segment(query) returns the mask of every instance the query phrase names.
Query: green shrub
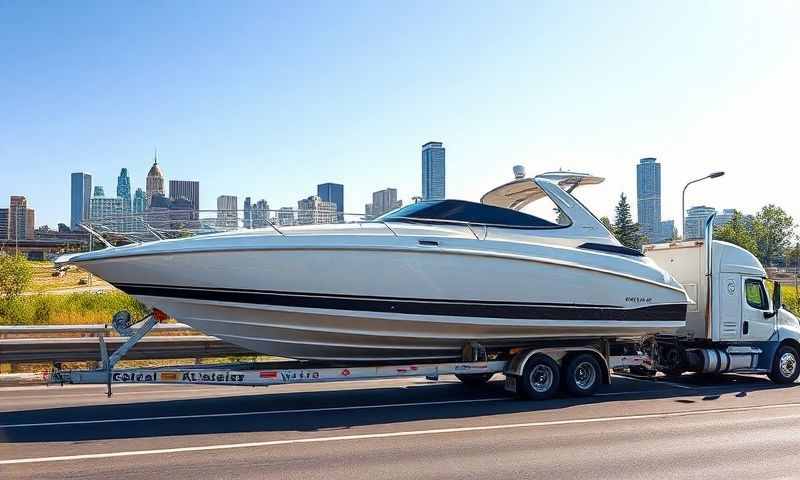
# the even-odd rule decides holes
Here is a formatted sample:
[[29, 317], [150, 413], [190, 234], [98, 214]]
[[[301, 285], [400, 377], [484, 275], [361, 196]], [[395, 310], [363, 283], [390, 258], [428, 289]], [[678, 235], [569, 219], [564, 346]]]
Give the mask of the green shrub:
[[33, 276], [33, 267], [24, 256], [18, 254], [14, 255], [0, 255], [0, 297], [4, 300], [12, 299], [20, 295], [31, 283]]
[[128, 310], [136, 318], [141, 318], [146, 314], [146, 309], [132, 297], [120, 292], [112, 292], [97, 293], [85, 292], [60, 295], [52, 294], [43, 294], [20, 296], [0, 300], [0, 325], [63, 324], [97, 324], [110, 323], [112, 315], [119, 310]]

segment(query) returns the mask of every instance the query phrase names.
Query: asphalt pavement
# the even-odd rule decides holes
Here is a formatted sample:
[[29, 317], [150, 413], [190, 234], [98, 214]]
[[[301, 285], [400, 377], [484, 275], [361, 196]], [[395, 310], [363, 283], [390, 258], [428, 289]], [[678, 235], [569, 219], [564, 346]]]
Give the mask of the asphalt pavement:
[[543, 402], [521, 401], [504, 392], [501, 374], [486, 387], [475, 391], [448, 377], [438, 382], [416, 379], [276, 386], [270, 388], [142, 385], [117, 386], [112, 398], [106, 398], [103, 386], [31, 387], [0, 388], [0, 479], [130, 479], [277, 478], [286, 479], [469, 478], [703, 478], [800, 478], [800, 461], [796, 452], [800, 436], [800, 388], [775, 386], [762, 377], [730, 375], [712, 379], [690, 376], [656, 381], [618, 376], [594, 398], [582, 399], [563, 397]]

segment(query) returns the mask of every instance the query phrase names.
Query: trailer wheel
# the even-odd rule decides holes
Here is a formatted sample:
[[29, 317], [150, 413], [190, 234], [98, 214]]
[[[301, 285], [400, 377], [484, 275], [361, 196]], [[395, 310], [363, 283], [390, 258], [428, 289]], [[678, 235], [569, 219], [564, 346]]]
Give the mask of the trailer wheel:
[[573, 357], [567, 364], [564, 372], [565, 376], [564, 381], [567, 391], [572, 394], [578, 396], [591, 396], [598, 388], [602, 380], [601, 368], [594, 355], [585, 353]]
[[797, 350], [793, 347], [789, 345], [784, 345], [778, 349], [773, 360], [772, 369], [768, 375], [773, 382], [779, 384], [789, 384], [794, 382], [800, 374], [800, 359]]
[[559, 367], [553, 359], [546, 355], [540, 354], [534, 356], [527, 361], [522, 375], [519, 379], [521, 384], [517, 391], [524, 397], [533, 400], [544, 400], [553, 397], [559, 389], [560, 381]]
[[483, 386], [494, 376], [494, 373], [481, 373], [477, 374], [455, 374], [456, 378], [462, 382], [466, 386], [471, 388], [475, 388]]

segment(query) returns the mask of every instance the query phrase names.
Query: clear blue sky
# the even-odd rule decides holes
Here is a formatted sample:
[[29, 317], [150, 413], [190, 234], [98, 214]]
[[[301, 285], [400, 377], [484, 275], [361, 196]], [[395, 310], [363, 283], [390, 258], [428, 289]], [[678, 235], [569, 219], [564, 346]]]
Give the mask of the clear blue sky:
[[128, 167], [135, 187], [142, 187], [156, 145], [167, 179], [195, 179], [201, 181], [201, 208], [214, 208], [216, 195], [227, 194], [267, 199], [272, 207], [295, 206], [298, 199], [316, 192], [316, 184], [327, 181], [345, 183], [345, 210], [360, 212], [374, 190], [395, 186], [405, 200], [420, 192], [420, 145], [430, 140], [443, 140], [447, 149], [447, 196], [471, 199], [511, 177], [511, 165], [522, 163], [533, 173], [564, 167], [606, 176], [609, 181], [582, 196], [598, 214], [609, 215], [621, 190], [635, 198], [635, 163], [642, 156], [657, 156], [663, 163], [664, 217], [679, 218], [682, 182], [720, 168], [729, 172], [724, 178], [693, 189], [687, 203], [754, 210], [767, 202], [779, 203], [800, 221], [797, 113], [800, 109], [800, 44], [797, 33], [800, 11], [794, 2], [411, 2], [407, 1], [243, 2], [37, 2], [0, 0], [0, 205], [6, 206], [10, 194], [25, 194], [37, 212], [37, 224], [69, 223], [69, 172], [87, 170], [107, 193], [113, 192], [120, 167]]

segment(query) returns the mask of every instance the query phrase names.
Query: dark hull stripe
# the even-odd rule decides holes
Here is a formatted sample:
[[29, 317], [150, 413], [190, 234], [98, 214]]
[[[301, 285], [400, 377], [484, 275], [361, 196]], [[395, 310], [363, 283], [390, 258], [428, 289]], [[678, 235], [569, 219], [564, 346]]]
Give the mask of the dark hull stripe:
[[358, 311], [426, 315], [548, 320], [629, 321], [685, 321], [687, 305], [683, 304], [654, 305], [628, 309], [605, 306], [567, 306], [563, 304], [526, 304], [502, 302], [487, 302], [479, 303], [450, 300], [431, 299], [427, 300], [345, 296], [249, 290], [213, 289], [149, 285], [115, 284], [116, 287], [131, 295], [243, 303], [251, 304]]

